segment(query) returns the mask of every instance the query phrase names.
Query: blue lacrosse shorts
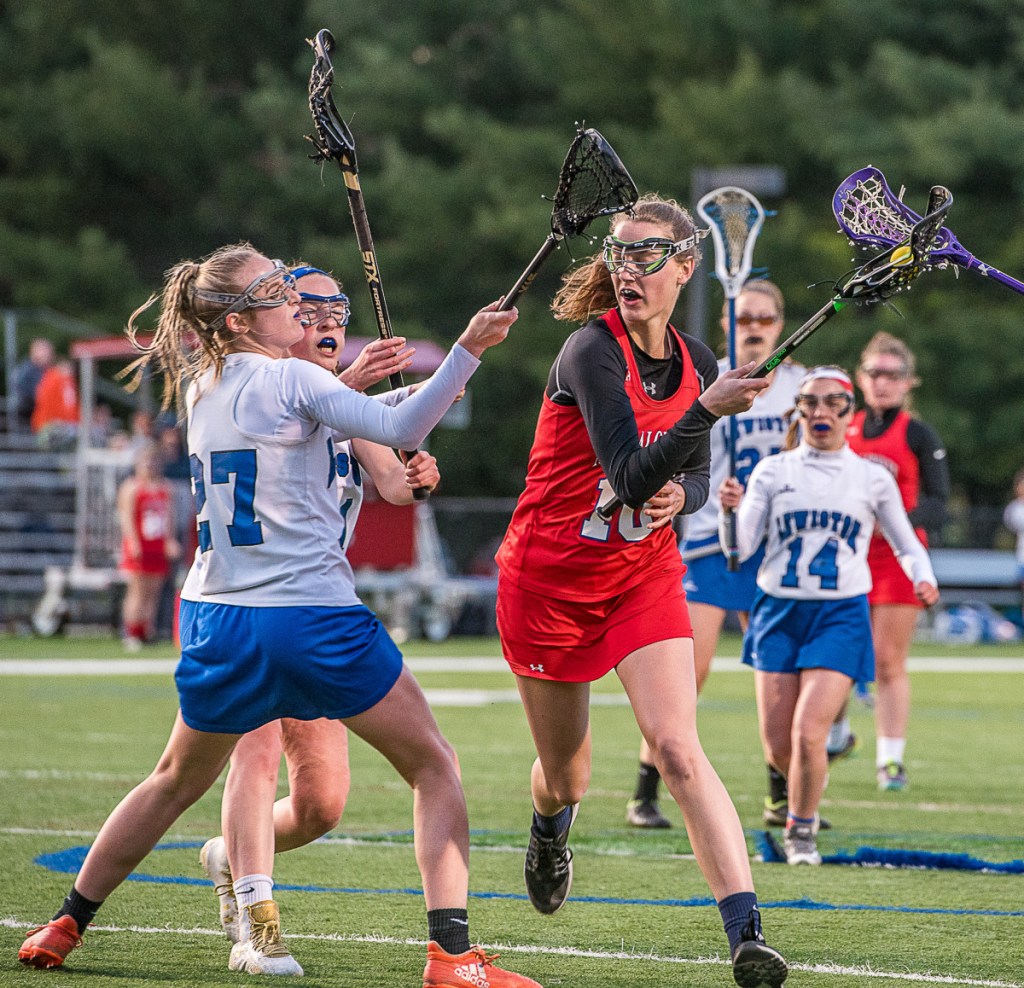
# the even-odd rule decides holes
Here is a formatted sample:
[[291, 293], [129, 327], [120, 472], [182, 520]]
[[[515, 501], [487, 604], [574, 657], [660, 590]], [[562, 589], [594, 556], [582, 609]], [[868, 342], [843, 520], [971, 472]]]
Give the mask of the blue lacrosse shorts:
[[758, 589], [749, 616], [748, 628], [743, 641], [742, 661], [760, 672], [797, 673], [805, 669], [822, 668], [836, 671], [857, 682], [874, 681], [874, 652], [871, 634], [870, 611], [866, 595], [836, 600], [805, 600], [773, 597]]
[[345, 719], [368, 710], [391, 691], [402, 670], [402, 654], [374, 614], [364, 606], [334, 607], [295, 606], [283, 607], [254, 607], [182, 600], [180, 616], [181, 657], [175, 675], [183, 719], [194, 730], [217, 733], [245, 733], [283, 717], [307, 720], [320, 718]]
[[754, 555], [742, 563], [737, 573], [729, 572], [726, 557], [722, 552], [716, 552], [686, 561], [687, 571], [684, 577], [683, 585], [688, 601], [716, 607], [726, 611], [748, 612], [752, 605], [757, 588], [756, 582], [757, 572], [764, 557], [765, 547], [763, 543]]

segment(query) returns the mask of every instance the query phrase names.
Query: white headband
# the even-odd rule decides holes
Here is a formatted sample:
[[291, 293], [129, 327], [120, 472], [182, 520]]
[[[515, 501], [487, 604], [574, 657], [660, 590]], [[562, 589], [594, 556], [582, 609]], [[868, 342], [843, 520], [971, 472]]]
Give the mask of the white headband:
[[800, 392], [808, 384], [816, 380], [833, 380], [839, 383], [850, 394], [854, 394], [854, 388], [851, 379], [841, 368], [830, 366], [820, 366], [812, 369], [805, 375], [800, 384]]

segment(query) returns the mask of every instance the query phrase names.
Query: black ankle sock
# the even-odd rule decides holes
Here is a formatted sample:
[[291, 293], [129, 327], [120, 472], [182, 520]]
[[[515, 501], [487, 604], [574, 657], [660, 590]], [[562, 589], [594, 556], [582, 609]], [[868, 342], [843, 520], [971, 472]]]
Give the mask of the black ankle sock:
[[73, 887], [60, 908], [53, 918], [55, 920], [64, 915], [69, 915], [76, 921], [80, 935], [86, 928], [93, 920], [103, 901], [95, 902], [84, 897]]
[[759, 912], [753, 919], [754, 930], [750, 930], [752, 918], [751, 913], [757, 911], [757, 898], [754, 892], [740, 892], [728, 896], [719, 902], [718, 905], [730, 946], [730, 954], [734, 953], [738, 944], [760, 932]]
[[769, 782], [769, 797], [773, 804], [784, 802], [788, 802], [788, 786], [786, 777], [773, 766], [769, 764], [767, 767]]
[[658, 788], [661, 776], [657, 768], [651, 764], [640, 762], [635, 793], [633, 798], [646, 802], [654, 802], [658, 796]]
[[534, 809], [532, 826], [538, 835], [547, 839], [553, 839], [568, 830], [572, 820], [572, 806], [566, 806], [553, 816], [544, 816]]
[[427, 910], [429, 939], [435, 942], [447, 953], [457, 955], [470, 950], [470, 943], [468, 931], [468, 913], [466, 909], [451, 909]]

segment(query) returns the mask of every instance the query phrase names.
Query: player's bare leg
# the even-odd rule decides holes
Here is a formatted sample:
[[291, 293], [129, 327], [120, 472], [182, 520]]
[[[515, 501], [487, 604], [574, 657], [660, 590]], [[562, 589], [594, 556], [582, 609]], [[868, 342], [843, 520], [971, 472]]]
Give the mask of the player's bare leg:
[[847, 698], [851, 684], [849, 677], [830, 669], [803, 670], [798, 676], [799, 682], [799, 693], [791, 714], [791, 751], [787, 776], [789, 791], [789, 801], [784, 843], [789, 864], [821, 864], [816, 838], [819, 827], [818, 809], [828, 776], [827, 739], [833, 720]]
[[456, 972], [469, 968], [479, 970], [493, 988], [538, 988], [536, 981], [494, 966], [494, 956], [470, 945], [467, 909], [469, 840], [468, 820], [457, 757], [439, 729], [420, 686], [404, 665], [398, 680], [387, 695], [367, 711], [344, 721], [347, 727], [382, 753], [414, 790], [414, 844], [428, 912], [429, 940], [423, 986], [459, 984], [466, 980]]
[[[633, 797], [627, 805], [627, 822], [634, 826], [646, 828], [665, 828], [671, 826], [670, 821], [662, 814], [657, 801], [660, 776], [656, 767], [653, 754], [646, 740], [642, 738], [640, 747], [638, 781]], [[695, 673], [698, 695], [707, 680], [727, 612], [717, 606], [689, 601], [688, 608], [694, 635], [693, 640]], [[748, 615], [739, 613], [741, 624], [745, 630]]]
[[682, 812], [697, 860], [716, 900], [740, 890], [752, 890], [753, 886], [743, 831], [731, 799], [702, 749], [696, 730], [696, 685], [691, 639], [674, 639], [649, 645], [628, 655], [617, 668], [642, 732], [652, 750], [661, 775]]
[[29, 934], [18, 955], [24, 964], [46, 968], [59, 966], [70, 951], [81, 942], [81, 936], [101, 904], [128, 876], [149, 853], [174, 822], [213, 785], [226, 763], [238, 736], [194, 731], [185, 724], [179, 711], [166, 747], [153, 772], [121, 801], [105, 822], [87, 855], [70, 894], [54, 920]]
[[344, 724], [336, 720], [320, 719], [309, 721], [286, 719], [281, 721], [289, 784], [289, 795], [277, 801], [274, 807], [275, 852], [279, 853], [308, 844], [336, 827], [342, 816], [349, 792], [348, 732]]
[[872, 634], [875, 652], [876, 678], [876, 771], [880, 788], [898, 790], [906, 788], [905, 748], [911, 701], [911, 687], [906, 661], [920, 612], [915, 606], [901, 604], [879, 604], [871, 608]]
[[766, 984], [781, 985], [788, 973], [784, 959], [764, 941], [743, 830], [731, 798], [705, 754], [698, 738], [696, 723], [697, 696], [692, 639], [678, 638], [651, 644], [632, 652], [616, 669], [628, 695], [641, 730], [653, 752], [665, 783], [681, 810], [697, 861], [717, 902], [729, 940], [734, 976], [738, 984]]
[[555, 913], [566, 902], [573, 880], [572, 853], [567, 844], [569, 831], [590, 781], [592, 749], [589, 722], [590, 684], [557, 682], [517, 676], [517, 684], [538, 755], [531, 769], [531, 787], [533, 810], [524, 874], [528, 895], [535, 909], [545, 914]]

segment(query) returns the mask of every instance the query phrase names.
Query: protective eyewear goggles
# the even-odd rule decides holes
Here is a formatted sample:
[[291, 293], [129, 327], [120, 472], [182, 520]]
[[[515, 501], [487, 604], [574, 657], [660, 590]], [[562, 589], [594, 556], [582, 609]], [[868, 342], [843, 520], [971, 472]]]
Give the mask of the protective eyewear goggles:
[[906, 379], [908, 375], [904, 369], [891, 369], [871, 367], [862, 367], [860, 372], [872, 380], [876, 380], [883, 377], [894, 381], [898, 381]]
[[238, 294], [211, 292], [196, 288], [192, 293], [198, 298], [228, 307], [209, 323], [209, 327], [213, 328], [224, 321], [228, 315], [252, 308], [275, 308], [287, 303], [295, 285], [295, 278], [281, 259], [274, 259], [272, 269], [252, 281]]
[[775, 315], [760, 315], [740, 314], [736, 316], [735, 321], [737, 325], [742, 326], [758, 325], [759, 326], [769, 326], [779, 321], [779, 317]]
[[326, 296], [303, 292], [298, 292], [301, 300], [296, 317], [304, 328], [316, 326], [332, 318], [342, 329], [348, 325], [350, 318], [350, 304], [348, 296], [342, 293]]
[[604, 239], [602, 247], [602, 259], [610, 273], [614, 274], [626, 269], [636, 277], [646, 277], [662, 269], [672, 257], [693, 248], [697, 242], [698, 236], [694, 235], [683, 240], [673, 242], [665, 238], [655, 237], [633, 242], [624, 242], [613, 236], [609, 236]]
[[838, 417], [843, 417], [851, 412], [854, 402], [853, 396], [846, 391], [841, 391], [824, 395], [802, 394], [797, 395], [795, 402], [796, 408], [804, 415], [812, 414], [821, 404]]

